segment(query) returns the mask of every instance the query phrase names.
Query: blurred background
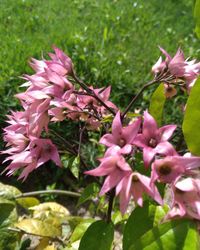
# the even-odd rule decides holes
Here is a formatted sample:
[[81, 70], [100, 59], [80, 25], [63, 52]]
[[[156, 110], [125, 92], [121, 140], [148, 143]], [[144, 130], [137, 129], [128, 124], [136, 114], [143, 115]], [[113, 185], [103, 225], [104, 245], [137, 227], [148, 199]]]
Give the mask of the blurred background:
[[[97, 87], [112, 85], [111, 100], [122, 108], [126, 106], [142, 84], [152, 79], [151, 70], [152, 65], [156, 62], [160, 54], [158, 47], [160, 45], [173, 55], [179, 46], [183, 49], [186, 57], [200, 58], [200, 52], [199, 41], [194, 33], [193, 0], [117, 0], [18, 0], [0, 0], [0, 120], [1, 131], [5, 125], [5, 115], [9, 113], [11, 109], [16, 111], [20, 107], [18, 101], [12, 96], [23, 89], [18, 88], [23, 81], [20, 77], [25, 73], [33, 73], [28, 64], [30, 57], [39, 59], [52, 50], [52, 45], [56, 45], [68, 54], [72, 58], [78, 76], [87, 83]], [[1, 181], [14, 184], [26, 191], [43, 189], [64, 188], [73, 187], [73, 178], [66, 171], [58, 169], [50, 163], [48, 168], [42, 168], [32, 173], [24, 184], [17, 181], [17, 177], [8, 178], [4, 175], [0, 177]], [[179, 107], [180, 97], [167, 104], [165, 122], [178, 119], [181, 112]], [[144, 108], [148, 105], [152, 90], [143, 93], [143, 100], [137, 105]], [[75, 127], [68, 126], [63, 132], [66, 138]], [[3, 143], [1, 139], [1, 146], [3, 149]]]

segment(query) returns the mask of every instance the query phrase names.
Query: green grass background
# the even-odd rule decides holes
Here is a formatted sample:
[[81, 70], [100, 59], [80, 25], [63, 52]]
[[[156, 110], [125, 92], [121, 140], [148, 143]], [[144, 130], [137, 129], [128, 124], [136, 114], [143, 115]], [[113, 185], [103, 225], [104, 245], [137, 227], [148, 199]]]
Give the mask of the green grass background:
[[32, 73], [27, 63], [30, 57], [41, 58], [42, 55], [46, 56], [47, 52], [51, 51], [51, 46], [55, 44], [69, 54], [72, 58], [79, 76], [87, 82], [99, 86], [111, 84], [113, 88], [112, 99], [123, 108], [142, 83], [151, 79], [151, 66], [157, 59], [160, 53], [156, 45], [160, 45], [171, 53], [175, 53], [176, 49], [181, 46], [187, 56], [200, 56], [199, 42], [194, 35], [193, 6], [193, 0], [117, 0], [0, 0], [0, 96], [0, 109], [2, 118], [9, 108], [16, 108], [17, 102], [13, 97], [15, 93], [21, 91], [18, 87], [22, 81], [19, 77], [24, 73]]

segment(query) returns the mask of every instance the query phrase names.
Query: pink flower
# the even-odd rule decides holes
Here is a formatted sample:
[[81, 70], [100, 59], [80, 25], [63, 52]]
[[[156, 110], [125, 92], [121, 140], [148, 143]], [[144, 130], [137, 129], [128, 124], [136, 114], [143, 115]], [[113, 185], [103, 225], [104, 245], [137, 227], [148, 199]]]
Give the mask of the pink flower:
[[[186, 85], [185, 86], [188, 92], [189, 92], [195, 81], [200, 73], [200, 63], [196, 63], [196, 60], [192, 60], [190, 61], [184, 57], [183, 51], [179, 48], [176, 53], [174, 57], [171, 57], [164, 49], [160, 47], [161, 52], [166, 56], [165, 61], [162, 61], [162, 57], [160, 57], [156, 63], [152, 68], [152, 72], [157, 76], [159, 75], [159, 79], [163, 74], [163, 80], [165, 84], [166, 94], [167, 97], [171, 97], [175, 95], [176, 91], [174, 87], [170, 86], [170, 83], [174, 83], [182, 81], [184, 81]], [[164, 79], [168, 79], [166, 83]], [[170, 92], [169, 90], [170, 87]]]
[[5, 134], [8, 133], [13, 132], [23, 134], [27, 133], [26, 132], [27, 122], [27, 118], [25, 112], [22, 111], [18, 112], [11, 111], [11, 115], [7, 115], [7, 116], [9, 120], [5, 121], [9, 124], [5, 129], [4, 127]]
[[172, 155], [176, 154], [176, 152], [172, 145], [168, 142], [173, 133], [176, 128], [176, 125], [167, 125], [160, 128], [158, 128], [157, 124], [154, 118], [146, 111], [144, 113], [144, 117], [142, 133], [138, 134], [134, 140], [133, 143], [137, 146], [143, 149], [143, 153], [144, 165], [148, 167], [156, 154], [165, 155]]
[[168, 156], [163, 159], [159, 159], [154, 161], [152, 165], [151, 182], [153, 183], [157, 180], [164, 183], [171, 183], [175, 182], [177, 178], [181, 176], [183, 174], [190, 171], [191, 170], [200, 166], [200, 157], [196, 157], [192, 156], [190, 157], [176, 156]]
[[120, 112], [118, 112], [115, 117], [112, 124], [112, 134], [105, 134], [100, 140], [100, 142], [108, 147], [113, 147], [111, 146], [117, 145], [122, 148], [120, 152], [123, 154], [129, 154], [132, 150], [132, 143], [136, 136], [138, 132], [140, 127], [141, 121], [142, 120], [138, 119], [136, 121], [129, 125], [125, 127], [122, 126], [120, 115]]
[[160, 47], [161, 52], [166, 56], [165, 61], [162, 61], [162, 57], [160, 57], [156, 63], [152, 68], [152, 71], [156, 74], [169, 70], [170, 74], [176, 77], [183, 77], [185, 72], [185, 67], [187, 64], [184, 57], [183, 51], [179, 48], [176, 53], [174, 57], [171, 57], [164, 49]]
[[[87, 92], [86, 95], [76, 95], [78, 96], [77, 103], [78, 107], [82, 109], [87, 109], [89, 110], [94, 108], [94, 109], [102, 115], [108, 112], [107, 111], [105, 108], [105, 107], [98, 103], [98, 102], [94, 97], [87, 95]], [[117, 110], [117, 107], [110, 101], [109, 100], [111, 89], [110, 85], [106, 88], [101, 88], [95, 89], [92, 87], [89, 88], [100, 98], [98, 99], [100, 99], [109, 107], [115, 110]], [[80, 89], [80, 92], [84, 93], [85, 92]]]
[[200, 180], [198, 179], [194, 179], [189, 177], [181, 180], [178, 180], [172, 187], [173, 202], [171, 210], [167, 214], [165, 219], [169, 219], [179, 217], [185, 217], [194, 218], [200, 220]]
[[11, 154], [20, 152], [24, 150], [29, 142], [29, 138], [20, 133], [15, 133], [14, 131], [10, 131], [6, 133], [5, 133], [4, 137], [4, 141], [6, 141], [7, 142], [6, 147], [10, 146], [12, 147], [6, 150], [2, 151], [3, 154]]
[[29, 64], [35, 72], [40, 73], [45, 71], [45, 68], [47, 68], [47, 65], [44, 60], [39, 60], [32, 58], [31, 57], [31, 62], [30, 60]]
[[107, 176], [101, 189], [100, 194], [101, 195], [105, 194], [107, 192], [116, 186], [126, 173], [126, 172], [131, 170], [129, 164], [125, 161], [124, 157], [119, 154], [120, 147], [116, 146], [112, 146], [114, 147], [109, 148], [106, 153], [104, 157], [100, 159], [101, 163], [98, 168], [88, 171], [84, 173], [89, 175], [96, 176]]
[[[49, 61], [46, 62], [50, 69], [56, 72], [61, 75], [66, 75], [64, 74], [71, 75], [73, 74], [73, 66], [71, 58], [66, 55], [63, 51], [58, 48], [54, 46], [53, 49], [54, 47], [55, 54], [51, 53], [49, 53], [49, 55], [53, 62]], [[65, 70], [63, 70], [64, 68]], [[66, 70], [66, 72], [64, 71]]]
[[131, 196], [133, 196], [134, 201], [140, 206], [143, 206], [143, 195], [144, 193], [148, 195], [153, 199], [160, 204], [164, 203], [163, 202], [161, 197], [156, 187], [157, 186], [154, 186], [150, 185], [150, 178], [146, 176], [140, 174], [136, 172], [129, 171], [121, 180], [117, 186], [116, 189], [116, 195], [119, 195], [120, 199], [120, 209], [122, 213], [123, 214], [124, 214], [127, 208]]
[[42, 139], [32, 138], [32, 140], [26, 150], [8, 157], [7, 158], [4, 162], [8, 161], [12, 161], [9, 165], [4, 171], [8, 171], [7, 175], [11, 175], [16, 171], [19, 169], [24, 168], [22, 172], [19, 177], [21, 179], [25, 180], [28, 176], [30, 172], [39, 167], [51, 159], [57, 166], [61, 166], [61, 163], [59, 155], [56, 146], [48, 139]]

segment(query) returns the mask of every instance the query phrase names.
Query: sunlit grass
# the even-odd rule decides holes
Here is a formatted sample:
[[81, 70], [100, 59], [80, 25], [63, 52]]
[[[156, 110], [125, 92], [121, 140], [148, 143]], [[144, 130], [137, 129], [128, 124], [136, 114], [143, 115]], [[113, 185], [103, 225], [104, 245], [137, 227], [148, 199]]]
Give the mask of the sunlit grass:
[[71, 1], [55, 0], [43, 1], [35, 0], [0, 0], [0, 38], [1, 42], [0, 51], [0, 85], [1, 103], [2, 115], [9, 107], [14, 108], [17, 102], [12, 99], [12, 95], [18, 90], [18, 84], [23, 81], [17, 77], [23, 74], [31, 72], [27, 64], [30, 57], [40, 58], [42, 54], [46, 55], [47, 52], [51, 50], [51, 45], [55, 44], [66, 52], [73, 58], [77, 71], [81, 78], [88, 82], [94, 83], [98, 86], [109, 84], [113, 86], [114, 92], [112, 96], [114, 101], [119, 103], [122, 107], [129, 101], [137, 86], [151, 78], [150, 70], [152, 65], [160, 54], [157, 45], [162, 46], [171, 53], [175, 52], [179, 45], [185, 50], [187, 55], [199, 56], [198, 43], [193, 32], [192, 1], [184, 0], [180, 1], [176, 0], [148, 0], [150, 1], [140, 0], [135, 1], [127, 0], [111, 1], [103, 0], [99, 1], [85, 0], [75, 0]]

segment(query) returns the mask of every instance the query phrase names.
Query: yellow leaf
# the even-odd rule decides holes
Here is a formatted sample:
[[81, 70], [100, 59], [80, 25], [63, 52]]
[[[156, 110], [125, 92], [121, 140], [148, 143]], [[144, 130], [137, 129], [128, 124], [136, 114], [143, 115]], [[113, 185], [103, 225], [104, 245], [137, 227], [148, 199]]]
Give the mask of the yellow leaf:
[[41, 221], [37, 219], [24, 219], [19, 222], [15, 224], [15, 226], [26, 233], [40, 236], [47, 237], [52, 237], [61, 236], [62, 233], [61, 228], [56, 227], [53, 225], [45, 221]]
[[35, 250], [57, 250], [57, 249], [54, 244], [49, 245], [49, 239], [47, 238], [42, 238], [40, 241], [39, 245], [37, 246]]
[[29, 209], [34, 211], [34, 216], [38, 214], [38, 213], [45, 212], [52, 212], [54, 213], [55, 211], [55, 214], [60, 214], [58, 215], [65, 217], [63, 216], [68, 216], [70, 213], [68, 209], [61, 205], [55, 202], [46, 202], [41, 204], [40, 204], [36, 206], [30, 207]]
[[14, 198], [15, 196], [21, 194], [21, 191], [15, 187], [10, 185], [5, 185], [2, 183], [0, 183], [0, 196], [1, 198], [10, 199]]
[[57, 249], [54, 244], [52, 245], [47, 246], [44, 250], [57, 250]]
[[17, 203], [20, 205], [25, 208], [29, 208], [37, 205], [41, 203], [40, 202], [37, 198], [31, 197], [24, 197], [16, 199]]

